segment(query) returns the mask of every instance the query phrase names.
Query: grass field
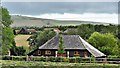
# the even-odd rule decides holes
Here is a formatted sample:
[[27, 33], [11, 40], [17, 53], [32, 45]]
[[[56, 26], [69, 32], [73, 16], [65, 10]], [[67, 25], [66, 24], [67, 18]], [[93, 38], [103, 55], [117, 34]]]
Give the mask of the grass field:
[[[119, 68], [120, 66], [119, 64], [111, 64], [97, 63], [74, 63], [60, 62], [47, 62], [33, 61], [18, 61], [4, 60], [0, 60], [0, 64], [1, 62], [3, 66], [79, 66], [77, 67], [82, 66], [99, 66], [97, 67], [102, 66], [116, 67], [115, 66]], [[106, 68], [108, 67], [104, 67]]]
[[15, 38], [16, 46], [23, 46], [28, 47], [29, 46], [28, 43], [27, 39], [32, 35], [16, 35]]

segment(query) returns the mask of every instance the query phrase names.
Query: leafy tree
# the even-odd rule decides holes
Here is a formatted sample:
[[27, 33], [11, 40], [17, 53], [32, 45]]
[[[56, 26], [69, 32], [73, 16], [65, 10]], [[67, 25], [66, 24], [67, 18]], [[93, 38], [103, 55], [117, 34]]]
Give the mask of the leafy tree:
[[78, 31], [78, 36], [79, 34], [82, 38], [87, 39], [88, 39], [95, 30], [93, 25], [89, 24], [83, 24], [79, 26], [78, 25], [77, 31], [78, 29], [77, 33]]
[[2, 53], [3, 55], [7, 55], [9, 50], [10, 50], [11, 46], [15, 45], [14, 36], [12, 28], [10, 26], [12, 22], [11, 17], [9, 14], [8, 10], [7, 9], [2, 7], [3, 8], [0, 8], [2, 11]]
[[[32, 38], [29, 38], [29, 43], [31, 46], [31, 47], [36, 49], [37, 48], [42, 45], [53, 37], [54, 37], [56, 33], [54, 31], [46, 30], [45, 31], [41, 31], [37, 33], [30, 37]], [[33, 40], [30, 40], [31, 39]]]
[[3, 27], [2, 34], [2, 48], [3, 50], [2, 51], [3, 55], [6, 54], [4, 55], [8, 54], [8, 50], [12, 47], [11, 46], [15, 45], [14, 36], [12, 29], [9, 27], [5, 27], [4, 29]]
[[10, 48], [11, 54], [11, 55], [20, 56], [24, 56], [26, 51], [23, 46], [19, 47], [18, 47], [14, 45], [15, 46], [12, 46], [11, 50]]
[[105, 54], [110, 55], [119, 55], [119, 48], [117, 43], [118, 41], [114, 36], [114, 35], [110, 33], [103, 34], [97, 33], [99, 32], [94, 32], [90, 37], [88, 40], [88, 42], [94, 46], [98, 49], [105, 53]]
[[12, 23], [11, 16], [9, 15], [9, 11], [5, 8], [2, 7], [1, 9], [2, 11], [2, 23], [5, 27], [9, 27]]
[[117, 32], [118, 27], [114, 25], [107, 25], [109, 26], [104, 26], [103, 29], [102, 27], [100, 32], [103, 33], [114, 33], [112, 34], [116, 35], [118, 31]]
[[63, 39], [60, 35], [59, 41], [59, 45], [58, 52], [59, 54], [63, 54], [65, 52], [64, 49], [64, 44]]
[[103, 23], [102, 25], [96, 25], [94, 26], [95, 28], [96, 33], [97, 32], [101, 32], [103, 27], [104, 27]]
[[120, 39], [120, 32], [118, 32], [118, 36], [117, 34], [118, 39]]

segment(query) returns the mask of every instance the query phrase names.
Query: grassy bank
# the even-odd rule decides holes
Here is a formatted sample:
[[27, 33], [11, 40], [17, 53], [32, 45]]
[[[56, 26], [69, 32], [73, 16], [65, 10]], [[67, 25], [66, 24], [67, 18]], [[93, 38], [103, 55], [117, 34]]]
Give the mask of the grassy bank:
[[2, 63], [3, 68], [6, 67], [4, 68], [8, 67], [21, 66], [33, 68], [31, 67], [35, 66], [33, 67], [39, 67], [37, 68], [42, 67], [58, 67], [56, 68], [60, 67], [64, 68], [62, 67], [69, 67], [67, 68], [71, 67], [75, 67], [86, 68], [90, 67], [99, 68], [103, 67], [108, 68], [112, 68], [112, 67], [116, 68], [120, 68], [120, 65], [118, 64], [111, 64], [97, 63], [74, 63], [60, 62], [47, 62], [33, 61], [18, 61], [4, 60], [0, 60], [0, 63]]

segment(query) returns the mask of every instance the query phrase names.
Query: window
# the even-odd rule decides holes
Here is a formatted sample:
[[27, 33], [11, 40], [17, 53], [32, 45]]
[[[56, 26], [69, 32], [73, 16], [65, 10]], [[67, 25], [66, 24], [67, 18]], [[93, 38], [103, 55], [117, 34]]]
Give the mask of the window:
[[74, 55], [79, 55], [79, 52], [78, 51], [74, 51]]
[[41, 51], [39, 49], [38, 51], [38, 55], [41, 55]]
[[88, 56], [87, 57], [87, 52], [85, 50], [84, 55], [84, 57], [87, 58]]
[[50, 50], [46, 50], [45, 53], [45, 54], [50, 55], [51, 53], [51, 51]]

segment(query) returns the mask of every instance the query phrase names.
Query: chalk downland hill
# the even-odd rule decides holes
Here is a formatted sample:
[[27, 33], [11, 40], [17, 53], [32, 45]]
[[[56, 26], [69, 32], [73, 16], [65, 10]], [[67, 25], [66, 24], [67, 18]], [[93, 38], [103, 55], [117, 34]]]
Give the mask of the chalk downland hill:
[[74, 25], [87, 24], [109, 24], [107, 23], [96, 22], [86, 21], [80, 21], [66, 20], [68, 21], [62, 20], [57, 20], [47, 19], [37, 18], [24, 16], [16, 15], [12, 15], [11, 17], [13, 21], [13, 24], [10, 26], [15, 27], [27, 26], [30, 27], [35, 26], [36, 27], [49, 26], [65, 26]]

